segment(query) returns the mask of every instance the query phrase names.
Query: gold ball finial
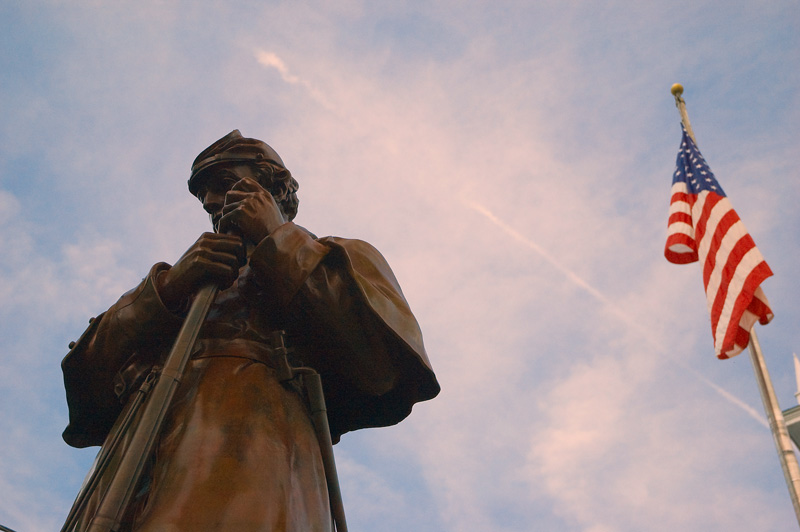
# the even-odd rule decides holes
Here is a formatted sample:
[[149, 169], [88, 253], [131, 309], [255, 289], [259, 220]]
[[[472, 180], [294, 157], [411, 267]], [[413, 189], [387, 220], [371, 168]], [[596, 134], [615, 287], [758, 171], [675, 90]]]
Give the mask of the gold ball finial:
[[684, 90], [682, 85], [678, 83], [674, 83], [671, 88], [671, 92], [673, 96], [679, 96], [683, 93], [683, 89]]

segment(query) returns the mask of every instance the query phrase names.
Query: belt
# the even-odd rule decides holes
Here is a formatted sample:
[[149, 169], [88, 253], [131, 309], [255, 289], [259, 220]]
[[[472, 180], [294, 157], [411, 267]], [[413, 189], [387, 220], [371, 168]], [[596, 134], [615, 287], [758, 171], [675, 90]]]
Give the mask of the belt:
[[271, 347], [261, 342], [239, 338], [233, 339], [221, 339], [208, 338], [198, 340], [190, 359], [196, 360], [210, 358], [240, 358], [262, 363], [274, 369], [274, 364], [272, 360], [273, 350]]

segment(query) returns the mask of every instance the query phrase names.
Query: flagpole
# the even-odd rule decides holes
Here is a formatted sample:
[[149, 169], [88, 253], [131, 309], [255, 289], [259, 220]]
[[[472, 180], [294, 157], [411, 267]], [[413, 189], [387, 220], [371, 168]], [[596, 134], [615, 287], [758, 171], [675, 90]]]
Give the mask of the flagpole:
[[783, 415], [780, 409], [755, 330], [755, 324], [750, 334], [749, 350], [760, 392], [778, 454], [797, 518], [800, 525], [800, 499], [798, 495], [800, 491], [800, 467], [793, 449]]
[[676, 107], [678, 108], [681, 118], [681, 122], [689, 135], [697, 146], [697, 141], [692, 129], [686, 109], [685, 100], [682, 98], [683, 86], [677, 83], [671, 87], [671, 92], [675, 99]]
[[[750, 340], [748, 345], [755, 375], [778, 455], [798, 522], [800, 525], [800, 466], [794, 453], [783, 415], [780, 409], [755, 330], [755, 324], [750, 331]], [[684, 99], [682, 97], [683, 89], [682, 85], [676, 83], [670, 88], [681, 116], [681, 121], [687, 133], [697, 146], [697, 142], [690, 124]]]

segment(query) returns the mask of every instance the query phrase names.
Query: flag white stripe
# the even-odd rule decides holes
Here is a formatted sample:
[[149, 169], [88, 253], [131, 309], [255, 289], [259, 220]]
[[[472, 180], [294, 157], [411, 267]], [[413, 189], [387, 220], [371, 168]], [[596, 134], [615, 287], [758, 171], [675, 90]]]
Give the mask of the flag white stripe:
[[[708, 285], [706, 288], [708, 307], [710, 312], [722, 279], [722, 273], [725, 268], [729, 267], [729, 260], [730, 254], [736, 244], [746, 233], [742, 233], [743, 225], [739, 219], [724, 236], [715, 256], [715, 264], [709, 278]], [[706, 257], [706, 263], [708, 260], [707, 253], [709, 249], [704, 249], [699, 256]], [[731, 292], [730, 285], [727, 291]], [[706, 248], [710, 245], [707, 243]]]
[[[735, 325], [749, 331], [758, 319], [758, 316], [747, 310], [745, 310], [739, 322], [739, 323]], [[733, 347], [725, 353], [728, 356], [734, 356], [743, 350], [747, 346], [740, 345], [734, 341]], [[719, 341], [720, 343], [724, 338], [724, 334]]]
[[685, 234], [694, 240], [694, 230], [692, 226], [684, 222], [674, 222], [670, 227], [669, 233], [674, 234], [678, 233]]
[[[677, 234], [682, 234], [694, 241], [695, 237], [695, 232], [694, 227], [691, 223], [683, 222], [671, 222], [668, 227], [668, 237]], [[684, 213], [690, 216], [692, 215], [691, 205], [687, 201], [679, 200], [671, 202], [670, 207], [669, 216], [675, 213]], [[677, 244], [669, 247], [669, 250], [675, 253], [682, 254], [695, 252], [692, 248], [684, 244]], [[685, 182], [677, 182], [673, 184], [671, 192], [673, 195], [679, 193], [687, 193], [687, 187]]]
[[[758, 263], [762, 262], [763, 258], [757, 248], [753, 246], [744, 256], [737, 266], [728, 287], [727, 297], [724, 302], [715, 334], [715, 343], [721, 345], [730, 326], [738, 326], [738, 323], [730, 324], [731, 317], [736, 300], [738, 296], [742, 291], [748, 275]], [[743, 326], [745, 329], [749, 330], [755, 322], [751, 321], [748, 326]], [[745, 315], [743, 315], [740, 323], [744, 323]], [[745, 314], [750, 313], [746, 309]]]
[[[730, 203], [727, 199], [723, 197], [714, 206], [709, 214], [706, 224], [706, 228], [701, 240], [697, 243], [698, 247], [698, 253], [700, 257], [706, 257], [718, 225], [723, 216], [732, 210]], [[696, 222], [702, 215], [704, 205], [708, 198], [709, 193], [704, 191], [699, 195], [698, 202], [694, 207], [693, 218]], [[719, 256], [716, 261], [719, 263]]]
[[[755, 291], [754, 294], [754, 298], [758, 299], [762, 304], [769, 308], [769, 303], [760, 285]], [[772, 315], [770, 309], [770, 316]]]
[[682, 201], [674, 201], [670, 207], [669, 211], [669, 215], [677, 213], [683, 213], [691, 216], [692, 211], [690, 206], [688, 202]]
[[[708, 311], [711, 312], [713, 302], [722, 281], [721, 272], [727, 263], [728, 258], [731, 248], [731, 242], [727, 233], [714, 258], [716, 262], [711, 274], [707, 282], [706, 291]], [[704, 269], [705, 265], [708, 261], [708, 254], [710, 243], [716, 228], [716, 223], [720, 215], [717, 209], [719, 202], [709, 217], [709, 221], [706, 227], [706, 231], [698, 246], [698, 255], [701, 259], [702, 268]], [[712, 222], [712, 218], [717, 218]]]

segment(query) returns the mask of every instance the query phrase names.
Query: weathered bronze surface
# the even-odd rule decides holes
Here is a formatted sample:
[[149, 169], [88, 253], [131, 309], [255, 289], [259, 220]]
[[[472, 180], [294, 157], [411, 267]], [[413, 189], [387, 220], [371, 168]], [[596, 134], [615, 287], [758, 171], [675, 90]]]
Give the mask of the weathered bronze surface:
[[[434, 397], [440, 391], [424, 349], [420, 329], [389, 266], [377, 250], [365, 242], [335, 237], [318, 238], [292, 222], [297, 209], [296, 182], [274, 150], [259, 140], [244, 138], [236, 130], [205, 149], [194, 162], [188, 186], [209, 213], [215, 232], [203, 234], [174, 265], [155, 264], [143, 282], [95, 320], [62, 362], [70, 419], [63, 438], [72, 446], [110, 445], [111, 440], [120, 442], [107, 461], [112, 472], [130, 441], [129, 432], [111, 428], [134, 400], [152, 367], [163, 363], [197, 290], [211, 282], [220, 286], [174, 395], [140, 485], [124, 513], [122, 531], [330, 531], [331, 521], [322, 455], [307, 403], [295, 382], [281, 383], [274, 360], [276, 331], [284, 330], [293, 365], [308, 365], [320, 373], [325, 391], [331, 439], [336, 442], [343, 433], [360, 428], [393, 425], [408, 416], [414, 403]], [[87, 529], [108, 484], [109, 473], [97, 476], [75, 521], [74, 531]]]

